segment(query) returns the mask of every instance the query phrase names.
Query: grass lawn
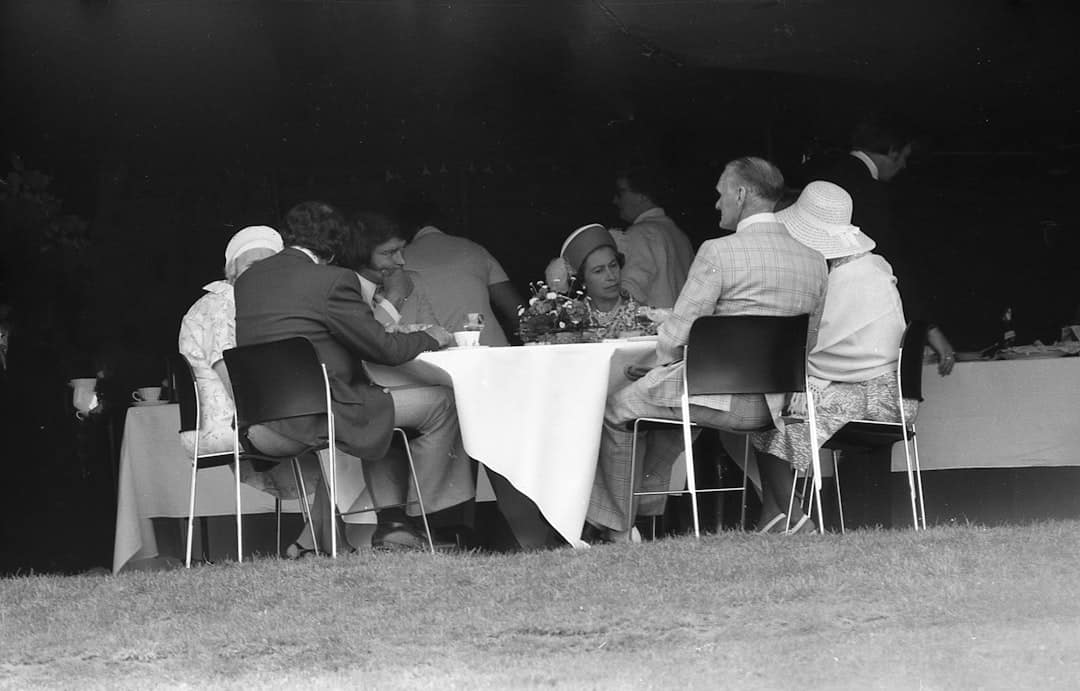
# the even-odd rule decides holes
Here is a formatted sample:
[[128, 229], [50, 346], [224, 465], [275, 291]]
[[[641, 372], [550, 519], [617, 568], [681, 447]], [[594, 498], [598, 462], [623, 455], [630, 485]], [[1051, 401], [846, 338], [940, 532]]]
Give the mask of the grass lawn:
[[1013, 527], [949, 527], [924, 532], [870, 531], [824, 536], [760, 536], [737, 533], [628, 545], [503, 555], [367, 554], [290, 563], [271, 559], [166, 572], [133, 573], [116, 577], [19, 577], [0, 580], [0, 688], [48, 687], [133, 688], [159, 687], [574, 688], [1077, 688], [1080, 678], [1080, 521]]

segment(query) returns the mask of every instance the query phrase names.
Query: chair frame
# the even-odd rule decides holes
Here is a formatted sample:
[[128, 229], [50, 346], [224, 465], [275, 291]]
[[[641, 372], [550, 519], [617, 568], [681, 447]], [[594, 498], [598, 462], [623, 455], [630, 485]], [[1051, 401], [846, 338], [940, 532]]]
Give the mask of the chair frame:
[[[201, 403], [195, 378], [190, 363], [182, 353], [174, 353], [170, 362], [172, 394], [180, 407], [181, 426], [180, 432], [194, 431], [194, 438], [189, 489], [189, 505], [186, 542], [185, 567], [190, 569], [198, 470], [233, 464], [237, 538], [237, 560], [242, 563], [242, 510], [240, 496], [239, 463], [234, 453], [227, 452], [203, 455], [199, 453], [201, 426]], [[304, 482], [297, 458], [291, 458], [294, 479], [301, 502], [305, 522], [311, 531], [316, 550], [318, 544], [314, 530]], [[279, 497], [275, 502], [277, 549], [279, 557], [281, 546], [281, 501]], [[238, 460], [261, 460], [279, 463], [282, 459], [243, 452]]]
[[846, 531], [844, 522], [837, 453], [846, 446], [851, 447], [851, 443], [845, 444], [845, 440], [861, 432], [877, 433], [891, 437], [885, 442], [891, 448], [896, 442], [903, 441], [905, 448], [906, 471], [909, 488], [909, 496], [914, 530], [926, 529], [926, 517], [916, 430], [914, 421], [909, 422], [904, 409], [905, 389], [909, 397], [922, 402], [923, 353], [926, 345], [929, 326], [926, 322], [917, 320], [907, 324], [900, 344], [896, 370], [898, 385], [898, 405], [901, 418], [899, 422], [893, 422], [861, 419], [850, 421], [823, 445], [832, 453], [841, 528], [842, 533]]
[[[806, 371], [806, 337], [809, 321], [809, 315], [778, 317], [753, 315], [721, 316], [714, 315], [699, 317], [691, 327], [688, 343], [683, 346], [682, 393], [680, 399], [680, 419], [652, 417], [634, 419], [630, 463], [631, 490], [627, 504], [627, 516], [630, 523], [634, 522], [634, 498], [641, 496], [690, 494], [695, 538], [700, 538], [700, 519], [697, 497], [699, 493], [742, 492], [740, 520], [745, 528], [748, 475], [745, 464], [750, 458], [750, 433], [744, 433], [744, 475], [742, 487], [697, 488], [692, 429], [704, 427], [690, 420], [690, 396], [701, 394], [780, 393], [795, 391], [806, 391], [813, 456], [812, 463], [818, 513], [821, 517], [820, 480], [820, 457], [817, 451], [817, 437], [812, 393], [808, 386]], [[747, 324], [758, 323], [764, 325], [771, 323], [778, 327], [785, 324], [794, 326], [793, 330], [802, 332], [801, 356], [789, 362], [785, 360], [774, 376], [785, 379], [784, 391], [773, 391], [749, 381], [736, 382], [724, 391], [709, 390], [718, 387], [699, 384], [696, 377], [691, 375], [692, 370], [697, 374], [697, 354], [703, 347], [706, 339], [702, 334], [713, 324], [722, 324], [718, 320], [740, 320]], [[687, 477], [687, 489], [642, 492], [635, 490], [637, 441], [641, 423], [669, 425], [678, 425], [682, 428]]]
[[[305, 366], [314, 371], [316, 364], [320, 373], [322, 386], [321, 406], [294, 410], [286, 417], [299, 417], [311, 415], [323, 415], [327, 416], [328, 439], [326, 443], [306, 447], [298, 452], [327, 450], [329, 458], [328, 494], [332, 513], [334, 517], [374, 511], [389, 507], [378, 506], [346, 513], [340, 512], [337, 505], [336, 444], [336, 426], [331, 389], [326, 364], [322, 362], [314, 345], [306, 338], [298, 336], [277, 341], [238, 347], [224, 351], [227, 367], [232, 371], [235, 366], [248, 370], [242, 361], [246, 350], [271, 348], [294, 349], [289, 360], [291, 366], [298, 367]], [[282, 418], [261, 419], [255, 410], [248, 410], [246, 396], [235, 395], [236, 412], [234, 427], [234, 456], [238, 457], [240, 453], [239, 434], [252, 426]], [[394, 428], [393, 432], [401, 434], [405, 442], [406, 455], [417, 496], [417, 500], [430, 551], [436, 553], [406, 432], [400, 428]], [[332, 558], [337, 558], [337, 519], [330, 521], [330, 554]], [[237, 383], [234, 379], [234, 394]], [[413, 502], [404, 502], [407, 506]]]

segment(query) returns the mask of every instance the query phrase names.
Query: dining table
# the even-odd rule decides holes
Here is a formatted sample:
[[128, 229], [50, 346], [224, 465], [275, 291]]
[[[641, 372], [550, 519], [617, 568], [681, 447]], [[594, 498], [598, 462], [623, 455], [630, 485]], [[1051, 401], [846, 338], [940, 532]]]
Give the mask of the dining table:
[[[970, 469], [1080, 466], [1080, 356], [1033, 357], [1011, 359], [989, 359], [957, 362], [949, 376], [939, 376], [935, 364], [925, 365], [923, 376], [923, 398], [915, 422], [919, 447], [920, 466], [923, 471]], [[903, 443], [893, 449], [893, 471], [905, 469]]]
[[656, 336], [642, 336], [591, 343], [545, 344], [504, 347], [468, 347], [426, 352], [396, 369], [368, 365], [377, 382], [399, 377], [453, 387], [465, 450], [473, 458], [511, 483], [513, 487], [534, 502], [548, 523], [570, 546], [585, 547], [581, 537], [596, 469], [605, 404], [608, 393], [629, 383], [625, 372], [627, 365], [650, 365], [655, 362]]

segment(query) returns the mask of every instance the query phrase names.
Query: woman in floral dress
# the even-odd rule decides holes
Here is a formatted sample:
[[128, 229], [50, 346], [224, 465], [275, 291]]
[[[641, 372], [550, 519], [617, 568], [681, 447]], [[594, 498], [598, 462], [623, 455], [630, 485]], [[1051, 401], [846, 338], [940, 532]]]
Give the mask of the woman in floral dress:
[[550, 264], [546, 272], [547, 284], [557, 292], [567, 292], [571, 286], [571, 277], [577, 278], [583, 287], [589, 311], [590, 324], [600, 330], [604, 338], [655, 333], [657, 325], [647, 317], [639, 316], [643, 307], [621, 288], [621, 270], [625, 260], [609, 231], [599, 224], [589, 224], [574, 231], [564, 243], [559, 257]]

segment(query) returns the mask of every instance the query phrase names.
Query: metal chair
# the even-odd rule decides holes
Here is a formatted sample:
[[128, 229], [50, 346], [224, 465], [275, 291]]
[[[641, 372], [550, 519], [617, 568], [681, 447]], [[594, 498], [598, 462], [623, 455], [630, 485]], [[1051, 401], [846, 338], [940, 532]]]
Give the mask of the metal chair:
[[[328, 485], [331, 510], [337, 513], [336, 436], [331, 392], [327, 371], [312, 343], [304, 337], [293, 337], [277, 341], [243, 346], [224, 351], [224, 357], [232, 384], [236, 409], [236, 420], [234, 432], [234, 455], [240, 457], [240, 435], [245, 434], [250, 427], [267, 422], [299, 417], [322, 416], [327, 417], [328, 441], [318, 445], [307, 446], [298, 443], [296, 449], [288, 449], [291, 455], [326, 449], [329, 453], [329, 472]], [[406, 431], [396, 427], [393, 431], [403, 438], [411, 474], [417, 494], [419, 508], [430, 549], [435, 553]], [[337, 556], [337, 521], [331, 520], [330, 551], [332, 558]], [[381, 506], [355, 513], [379, 510]]]
[[[633, 520], [633, 497], [651, 495], [690, 494], [695, 537], [700, 537], [700, 529], [697, 494], [703, 492], [742, 491], [742, 518], [745, 522], [746, 475], [742, 487], [698, 489], [696, 483], [691, 430], [697, 425], [690, 420], [690, 396], [706, 394], [752, 394], [806, 392], [807, 396], [812, 445], [815, 450], [813, 465], [818, 512], [821, 516], [820, 483], [820, 459], [817, 453], [816, 432], [812, 395], [807, 386], [806, 373], [806, 349], [809, 314], [789, 317], [755, 316], [704, 316], [694, 320], [684, 351], [683, 391], [681, 399], [681, 415], [679, 419], [644, 417], [633, 421], [634, 436], [630, 462], [630, 478], [635, 478], [637, 436], [643, 423], [650, 425], [678, 425], [682, 427], [687, 476], [687, 489], [643, 492], [632, 489], [628, 503], [628, 516]], [[746, 435], [744, 461], [749, 459], [749, 435]]]
[[[242, 516], [239, 491], [239, 460], [264, 461], [278, 463], [284, 459], [243, 452], [236, 458], [232, 452], [203, 455], [199, 452], [201, 415], [200, 400], [190, 364], [182, 353], [173, 353], [169, 360], [170, 383], [180, 409], [180, 432], [194, 432], [194, 445], [191, 471], [185, 565], [190, 569], [198, 470], [223, 466], [234, 463], [234, 475], [236, 504], [237, 548], [237, 561], [242, 561]], [[317, 545], [304, 483], [297, 458], [293, 456], [291, 460], [297, 490], [302, 502], [305, 521], [311, 530], [313, 539]], [[281, 503], [279, 498], [276, 503], [278, 556], [280, 557]]]
[[[889, 422], [869, 420], [855, 420], [848, 423], [823, 445], [831, 451], [864, 451], [892, 445], [902, 441], [905, 446], [906, 468], [914, 530], [926, 529], [925, 510], [915, 425], [907, 420], [903, 405], [904, 398], [922, 401], [923, 354], [927, 340], [928, 324], [922, 321], [913, 321], [906, 328], [900, 345], [897, 369], [898, 383], [898, 402], [901, 418], [899, 422]], [[834, 453], [834, 465], [841, 531], [845, 530], [840, 490], [839, 465]]]

